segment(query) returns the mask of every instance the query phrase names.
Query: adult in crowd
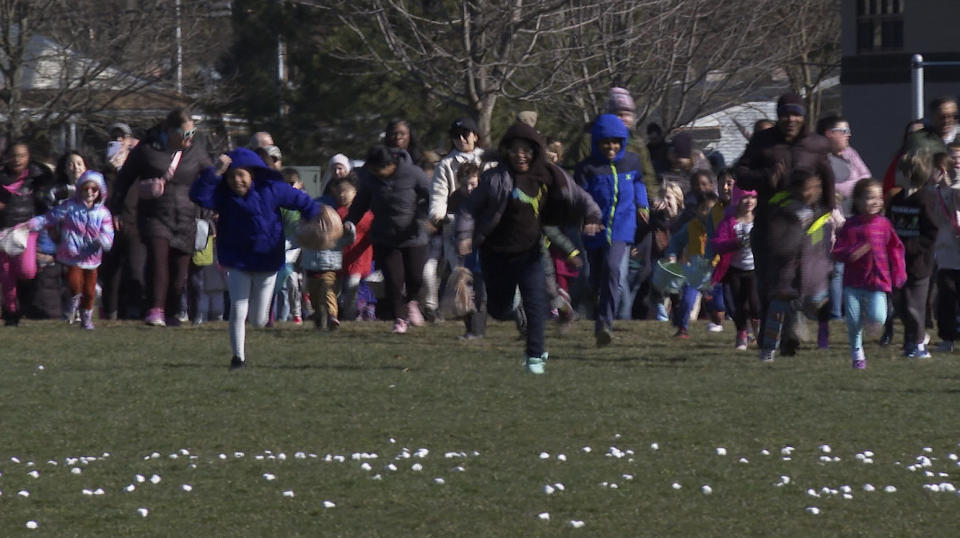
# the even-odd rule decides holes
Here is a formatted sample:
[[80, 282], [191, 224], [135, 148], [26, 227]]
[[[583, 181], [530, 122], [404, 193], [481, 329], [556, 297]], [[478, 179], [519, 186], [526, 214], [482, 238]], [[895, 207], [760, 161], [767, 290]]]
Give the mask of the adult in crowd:
[[[820, 135], [809, 134], [806, 119], [806, 108], [802, 97], [794, 93], [786, 93], [779, 98], [777, 104], [777, 121], [775, 127], [755, 132], [734, 170], [738, 188], [757, 191], [757, 205], [751, 243], [754, 247], [754, 260], [763, 308], [770, 302], [766, 292], [771, 289], [778, 276], [776, 268], [770, 266], [766, 249], [757, 247], [769, 244], [774, 239], [768, 236], [768, 224], [771, 216], [789, 197], [790, 177], [793, 170], [808, 170], [821, 179], [822, 199], [825, 210], [832, 211], [835, 204], [834, 175], [827, 156], [830, 150], [830, 142]], [[780, 347], [781, 355], [793, 355], [799, 345], [799, 338], [792, 326], [797, 310], [793, 309], [788, 312]], [[763, 312], [760, 319], [765, 320], [767, 312]]]
[[128, 157], [131, 150], [139, 144], [139, 140], [134, 137], [131, 127], [125, 123], [115, 123], [108, 127], [109, 140], [107, 144], [106, 155], [107, 160], [110, 165], [119, 170]]
[[271, 134], [264, 131], [253, 133], [248, 143], [248, 148], [255, 151], [256, 149], [274, 145], [274, 141]]
[[109, 206], [116, 218], [115, 227], [122, 230], [135, 224], [126, 222], [123, 217], [124, 202], [131, 188], [136, 188], [139, 194], [136, 225], [140, 236], [147, 247], [147, 274], [149, 305], [145, 321], [150, 326], [180, 325], [174, 315], [179, 310], [195, 240], [197, 207], [189, 198], [189, 188], [200, 172], [211, 165], [205, 144], [196, 135], [197, 129], [189, 113], [181, 108], [170, 112], [162, 122], [148, 131], [146, 138], [132, 153], [119, 173]]
[[453, 232], [443, 226], [453, 220], [448, 211], [448, 199], [457, 190], [456, 173], [462, 164], [469, 163], [480, 165], [484, 150], [479, 144], [479, 129], [472, 118], [459, 118], [452, 123], [448, 132], [453, 149], [441, 159], [436, 168], [431, 183], [431, 190], [428, 217], [436, 231], [430, 238], [427, 260], [424, 266], [424, 277], [425, 287], [424, 300], [425, 314], [430, 321], [436, 318], [436, 312], [438, 305], [438, 274], [442, 273], [442, 265], [440, 261], [445, 259], [443, 252], [443, 237]]
[[908, 141], [912, 134], [924, 128], [924, 124], [922, 119], [912, 120], [906, 124], [902, 138], [901, 144], [893, 158], [888, 166], [883, 178], [883, 193], [886, 200], [895, 193], [890, 193], [895, 189], [902, 188], [906, 184], [902, 176], [898, 176], [899, 170], [899, 163], [905, 151]]
[[667, 157], [668, 144], [662, 128], [658, 123], [652, 122], [646, 126], [647, 142], [646, 146], [649, 152], [651, 161], [656, 174], [661, 174], [670, 169], [670, 163]]
[[357, 225], [368, 210], [374, 214], [369, 233], [373, 247], [375, 264], [383, 272], [386, 295], [394, 317], [393, 332], [399, 334], [406, 333], [409, 324], [416, 326], [423, 325], [423, 317], [417, 300], [423, 283], [423, 269], [427, 248], [427, 236], [421, 221], [426, 220], [430, 189], [429, 181], [422, 169], [415, 165], [406, 151], [384, 146], [374, 146], [368, 153], [365, 165], [358, 172], [359, 182], [358, 191], [345, 220]]
[[328, 191], [333, 180], [337, 180], [345, 178], [353, 172], [353, 167], [349, 158], [342, 153], [338, 153], [329, 159], [328, 164], [321, 177], [321, 195], [333, 195]]
[[[15, 142], [6, 149], [3, 167], [0, 171], [0, 228], [9, 228], [27, 221], [36, 215], [44, 213], [50, 207], [43, 194], [49, 189], [52, 179], [52, 175], [47, 167], [40, 163], [32, 161], [29, 147], [23, 142]], [[2, 294], [3, 321], [6, 326], [17, 326], [22, 314], [18, 303], [17, 288], [19, 281], [33, 279], [37, 272], [36, 253], [37, 233], [30, 233], [26, 248], [22, 254], [12, 256], [0, 250], [0, 290]]]
[[402, 150], [407, 153], [412, 163], [417, 166], [423, 168], [425, 164], [425, 160], [423, 151], [420, 147], [418, 140], [409, 122], [403, 119], [394, 119], [387, 124], [384, 130], [384, 145], [387, 147]]
[[500, 320], [514, 318], [514, 296], [518, 286], [526, 319], [525, 369], [532, 374], [543, 374], [548, 356], [545, 350], [544, 331], [547, 312], [546, 284], [542, 262], [541, 225], [577, 225], [586, 221], [585, 232], [592, 236], [600, 230], [600, 210], [589, 195], [574, 183], [562, 169], [546, 162], [543, 138], [536, 130], [522, 123], [516, 123], [508, 129], [499, 144], [500, 161], [497, 166], [483, 173], [477, 186], [457, 211], [456, 228], [459, 255], [467, 256], [475, 247], [479, 249], [481, 266], [488, 296], [487, 313]]
[[830, 115], [820, 119], [817, 124], [816, 129], [817, 134], [824, 136], [830, 141], [830, 151], [828, 158], [834, 172], [836, 193], [840, 195], [845, 216], [852, 216], [852, 192], [855, 185], [861, 179], [872, 177], [872, 173], [855, 149], [850, 145], [851, 129], [848, 121], [840, 115]]
[[929, 116], [925, 127], [913, 133], [908, 137], [905, 149], [905, 154], [922, 148], [932, 155], [938, 153], [948, 153], [947, 145], [957, 139], [958, 130], [957, 118], [958, 108], [957, 98], [952, 96], [937, 97], [929, 103], [928, 110]]

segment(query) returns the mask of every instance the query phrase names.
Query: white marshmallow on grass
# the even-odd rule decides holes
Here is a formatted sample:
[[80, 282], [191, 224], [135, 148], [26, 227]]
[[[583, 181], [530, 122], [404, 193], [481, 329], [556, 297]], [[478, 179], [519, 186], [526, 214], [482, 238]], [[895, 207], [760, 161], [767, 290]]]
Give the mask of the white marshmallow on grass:
[[871, 484], [868, 483], [863, 485], [862, 489], [866, 492], [873, 492], [875, 491], [875, 487]]
[[89, 495], [87, 496], [93, 495], [93, 491], [85, 488], [86, 489], [82, 489], [82, 494], [85, 495]]
[[652, 450], [656, 451], [660, 448], [658, 443], [654, 442], [655, 443], [651, 443], [650, 448]]
[[134, 490], [135, 492], [136, 487], [134, 484], [130, 484], [124, 488], [125, 491], [129, 493], [132, 493]]
[[570, 527], [575, 528], [581, 528], [586, 524], [581, 520], [571, 520], [569, 523]]
[[162, 480], [160, 476], [156, 474], [153, 474], [150, 478], [150, 482], [154, 484], [157, 484]]
[[825, 453], [823, 454], [828, 454], [832, 452], [832, 448], [827, 444], [821, 444], [819, 448], [821, 452]]
[[807, 512], [813, 515], [818, 515], [820, 514], [820, 510], [818, 507], [812, 506], [806, 508], [806, 512]]
[[138, 483], [142, 483], [146, 480], [144, 476], [139, 474], [137, 474], [136, 476], [135, 474], [135, 479]]
[[438, 477], [434, 479], [434, 483], [438, 484], [439, 485], [443, 485], [445, 484], [445, 480], [443, 478], [439, 477]]
[[183, 484], [182, 483], [181, 488], [183, 491], [188, 492], [192, 491], [192, 486], [188, 484]]
[[742, 457], [740, 458], [739, 458], [738, 462], [742, 464], [746, 464], [750, 462], [749, 461], [747, 458], [743, 457]]
[[26, 498], [30, 496], [30, 494], [28, 490], [19, 490], [17, 494], [22, 497]]
[[725, 447], [717, 447], [716, 450], [716, 454], [719, 456], [725, 456], [727, 455], [727, 451]]
[[543, 512], [537, 515], [537, 516], [540, 520], [549, 521], [550, 519], [550, 514], [547, 512]]
[[556, 490], [553, 486], [548, 484], [549, 485], [545, 485], [543, 489], [546, 494], [548, 495], [552, 495]]
[[770, 451], [766, 449], [762, 449], [761, 451], [761, 455], [765, 456], [769, 456], [770, 455]]
[[897, 491], [896, 487], [892, 485], [888, 485], [884, 487], [884, 492], [889, 493], [893, 493]]
[[565, 487], [563, 483], [559, 483], [559, 482], [553, 484], [555, 488], [559, 491], [564, 491], [565, 489]]
[[92, 492], [95, 495], [104, 495], [105, 493], [105, 492], [102, 488], [98, 488]]
[[582, 448], [582, 450], [584, 453], [588, 453], [592, 452], [592, 448], [590, 446], [586, 446]]
[[372, 470], [372, 466], [367, 462], [365, 462], [360, 465], [361, 469], [365, 471], [370, 471]]
[[269, 473], [264, 473], [262, 476], [265, 480], [270, 481], [274, 480], [277, 477], [273, 474]]
[[415, 463], [411, 466], [411, 470], [418, 472], [422, 471], [423, 467], [420, 463]]
[[542, 460], [545, 460], [550, 458], [550, 454], [549, 453], [544, 451], [539, 454], [539, 458]]
[[558, 454], [556, 457], [557, 460], [561, 462], [563, 462], [567, 461], [567, 456], [564, 454]]
[[682, 485], [680, 483], [674, 482], [671, 486], [673, 490], [678, 490], [682, 489]]
[[140, 507], [142, 508], [138, 508], [137, 513], [142, 517], [147, 517], [149, 513], [148, 509], [144, 507]]
[[27, 529], [34, 529], [38, 528], [38, 523], [33, 520], [29, 520], [31, 521], [27, 521], [25, 525]]
[[710, 486], [705, 484], [701, 487], [701, 491], [704, 495], [708, 495], [712, 494], [713, 490]]
[[336, 507], [336, 504], [334, 502], [330, 501], [323, 501], [323, 504], [324, 508], [332, 508]]
[[71, 469], [71, 473], [74, 474], [80, 474], [82, 473], [82, 469], [78, 467], [75, 467]]
[[27, 474], [33, 478], [35, 478], [35, 479], [39, 477], [39, 473], [37, 470], [33, 470], [28, 473]]
[[285, 497], [292, 498], [296, 495], [295, 494], [293, 490], [286, 490], [282, 492], [282, 495]]

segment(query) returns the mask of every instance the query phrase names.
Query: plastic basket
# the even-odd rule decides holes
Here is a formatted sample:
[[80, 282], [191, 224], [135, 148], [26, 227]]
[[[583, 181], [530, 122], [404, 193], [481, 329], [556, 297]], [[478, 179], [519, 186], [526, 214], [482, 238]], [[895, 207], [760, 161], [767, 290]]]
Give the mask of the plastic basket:
[[668, 294], [674, 294], [679, 292], [685, 282], [685, 278], [679, 263], [662, 260], [658, 260], [654, 269], [652, 279], [652, 284], [658, 291]]

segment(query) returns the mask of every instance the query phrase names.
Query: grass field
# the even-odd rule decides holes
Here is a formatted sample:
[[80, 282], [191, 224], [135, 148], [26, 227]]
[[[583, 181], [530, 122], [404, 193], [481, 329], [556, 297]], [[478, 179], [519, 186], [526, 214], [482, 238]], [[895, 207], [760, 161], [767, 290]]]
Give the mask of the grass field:
[[248, 369], [231, 373], [225, 323], [178, 329], [151, 329], [132, 322], [101, 322], [92, 334], [55, 322], [25, 322], [17, 329], [1, 328], [0, 420], [0, 536], [173, 536], [511, 536], [952, 535], [960, 499], [952, 490], [960, 446], [957, 357], [943, 354], [923, 363], [899, 358], [893, 349], [867, 346], [868, 370], [851, 371], [841, 322], [834, 325], [830, 352], [802, 351], [800, 356], [762, 365], [754, 352], [734, 353], [732, 327], [717, 336], [694, 324], [691, 341], [673, 341], [669, 326], [653, 322], [621, 323], [612, 347], [595, 350], [590, 323], [580, 322], [562, 338], [549, 334], [547, 376], [526, 376], [521, 369], [521, 347], [511, 323], [492, 326], [487, 340], [460, 344], [461, 325], [453, 322], [392, 336], [386, 323], [348, 324], [337, 334], [290, 326], [248, 333]]

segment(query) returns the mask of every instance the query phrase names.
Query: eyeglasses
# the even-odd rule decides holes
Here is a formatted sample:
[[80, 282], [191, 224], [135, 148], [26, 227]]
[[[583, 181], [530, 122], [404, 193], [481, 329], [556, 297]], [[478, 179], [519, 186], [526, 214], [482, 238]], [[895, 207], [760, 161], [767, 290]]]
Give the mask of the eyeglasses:
[[852, 131], [848, 128], [833, 128], [829, 131], [839, 133], [845, 135], [850, 135]]

